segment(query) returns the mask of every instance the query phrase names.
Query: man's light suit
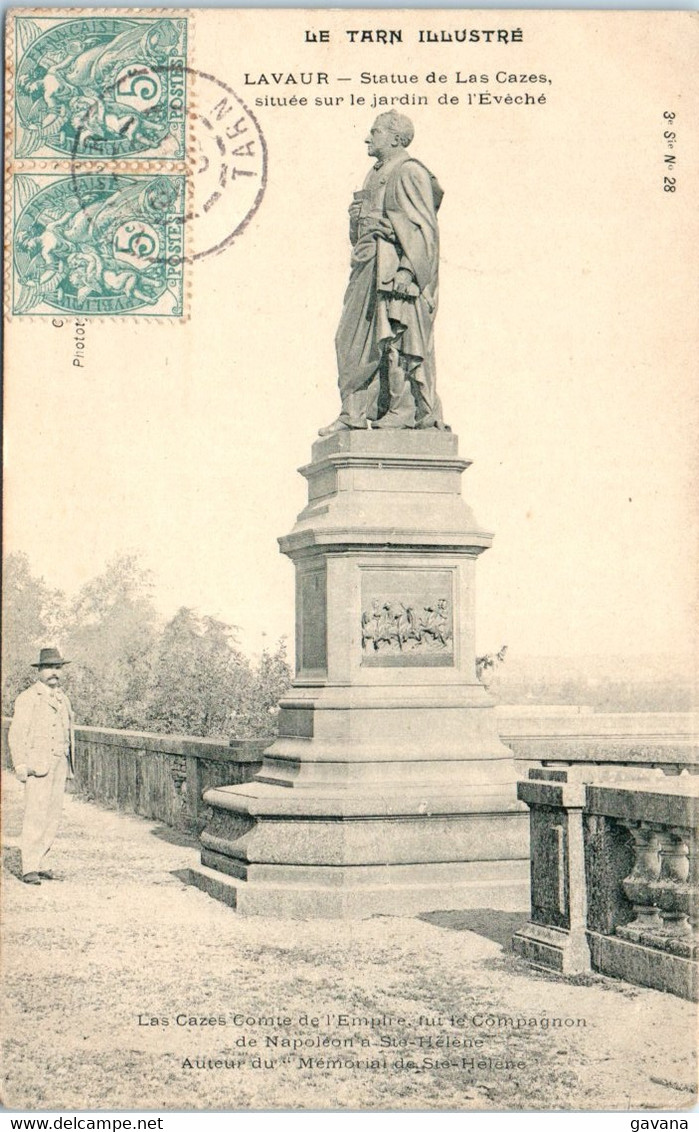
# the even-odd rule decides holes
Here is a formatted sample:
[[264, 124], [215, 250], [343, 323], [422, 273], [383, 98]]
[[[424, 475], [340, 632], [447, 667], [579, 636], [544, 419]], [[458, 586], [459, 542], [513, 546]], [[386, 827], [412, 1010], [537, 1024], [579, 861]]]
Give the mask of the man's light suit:
[[21, 841], [22, 875], [39, 872], [45, 867], [45, 860], [57, 833], [61, 818], [66, 779], [73, 777], [73, 715], [69, 699], [60, 688], [52, 688], [38, 681], [18, 696], [8, 738], [14, 768], [21, 778], [26, 774], [25, 791], [25, 809]]

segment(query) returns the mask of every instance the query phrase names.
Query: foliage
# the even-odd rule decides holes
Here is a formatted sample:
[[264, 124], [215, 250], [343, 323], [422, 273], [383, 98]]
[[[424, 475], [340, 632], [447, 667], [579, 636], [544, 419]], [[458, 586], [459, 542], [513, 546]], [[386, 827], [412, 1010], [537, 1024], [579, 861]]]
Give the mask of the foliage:
[[6, 557], [3, 568], [2, 636], [2, 714], [10, 714], [16, 695], [35, 680], [35, 670], [29, 666], [37, 659], [40, 648], [58, 643], [65, 599], [61, 591], [49, 589], [43, 579], [32, 576], [27, 555], [16, 552]]
[[107, 564], [104, 572], [83, 586], [72, 603], [32, 575], [26, 555], [10, 555], [4, 565], [3, 712], [10, 715], [15, 696], [37, 676], [30, 666], [42, 646], [55, 643], [72, 663], [64, 671], [64, 685], [72, 700], [78, 722], [87, 725], [215, 737], [266, 737], [276, 732], [277, 702], [291, 684], [284, 640], [253, 664], [240, 652], [233, 627], [184, 607], [163, 627], [159, 626], [153, 598], [153, 577], [134, 556], [119, 555]]
[[134, 556], [120, 555], [108, 564], [104, 573], [83, 586], [68, 611], [64, 645], [73, 662], [66, 674], [66, 686], [84, 724], [121, 728], [142, 728], [145, 720], [145, 708], [156, 641], [156, 612], [152, 597], [153, 585], [152, 575], [141, 567]]
[[244, 737], [269, 735], [274, 732], [274, 717], [277, 701], [289, 685], [289, 671], [283, 641], [273, 655], [265, 652], [255, 668], [237, 647], [235, 628], [207, 616], [201, 618], [191, 609], [181, 608], [172, 620], [166, 625], [159, 642], [150, 698], [147, 706], [146, 721], [149, 730], [205, 736], [224, 735]]
[[257, 665], [251, 669], [246, 695], [242, 697], [230, 716], [228, 730], [230, 734], [248, 737], [264, 737], [276, 733], [279, 700], [286, 694], [290, 685], [290, 670], [287, 659], [286, 641], [281, 638], [274, 653], [264, 650]]
[[499, 665], [504, 664], [508, 649], [508, 645], [503, 645], [497, 653], [488, 653], [475, 658], [476, 675], [479, 680], [487, 686], [492, 682], [492, 676]]
[[165, 627], [158, 644], [155, 664], [153, 668], [147, 711], [148, 728], [159, 731], [206, 736], [225, 733], [227, 720], [247, 678], [247, 662], [235, 647], [234, 632], [232, 628], [210, 617], [198, 617], [194, 611], [183, 607]]

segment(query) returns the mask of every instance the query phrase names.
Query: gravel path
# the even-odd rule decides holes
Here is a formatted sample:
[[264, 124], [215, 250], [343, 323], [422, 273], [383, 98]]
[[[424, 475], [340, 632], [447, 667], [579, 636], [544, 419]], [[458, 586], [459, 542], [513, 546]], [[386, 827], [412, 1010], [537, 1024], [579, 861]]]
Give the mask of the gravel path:
[[572, 981], [533, 971], [504, 948], [514, 925], [527, 917], [495, 912], [443, 912], [421, 917], [377, 917], [349, 923], [245, 919], [179, 880], [177, 873], [198, 859], [194, 845], [151, 822], [67, 797], [63, 826], [52, 857], [64, 881], [26, 887], [16, 878], [21, 786], [8, 774], [5, 779], [4, 867], [4, 1103], [11, 1108], [74, 1110], [78, 1109], [411, 1108], [470, 1109], [684, 1109], [695, 1100], [695, 1006], [671, 996], [594, 976]]

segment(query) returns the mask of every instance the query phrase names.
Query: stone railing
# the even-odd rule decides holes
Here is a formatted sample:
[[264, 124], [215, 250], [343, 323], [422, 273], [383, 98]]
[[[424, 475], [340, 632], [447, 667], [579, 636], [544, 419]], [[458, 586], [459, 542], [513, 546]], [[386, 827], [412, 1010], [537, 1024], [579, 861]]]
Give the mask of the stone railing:
[[[79, 726], [76, 730], [75, 775], [73, 789], [83, 797], [111, 807], [161, 821], [176, 828], [199, 832], [205, 823], [205, 808], [202, 799], [203, 791], [211, 787], [249, 781], [262, 766], [262, 752], [272, 739], [257, 739], [225, 741]], [[2, 720], [3, 765], [7, 765], [6, 738], [9, 720]]]
[[596, 713], [590, 708], [533, 705], [521, 706], [500, 705], [497, 709], [501, 739], [514, 750], [522, 778], [534, 767], [568, 770], [570, 780], [575, 776], [581, 781], [618, 781], [633, 775], [642, 777], [699, 773], [698, 719], [693, 713]]
[[695, 1000], [699, 998], [698, 958], [699, 870], [697, 863], [697, 827], [699, 823], [699, 779], [684, 773], [677, 779], [643, 777], [616, 785], [581, 782], [581, 770], [532, 769], [528, 780], [518, 784], [518, 797], [530, 806], [531, 854], [531, 920], [513, 939], [514, 951], [531, 962], [570, 974], [592, 970]]
[[699, 810], [699, 783], [692, 781], [653, 787], [643, 784], [634, 790], [589, 786], [585, 794], [590, 836], [604, 839], [613, 830], [623, 830], [632, 859], [631, 869], [619, 882], [629, 909], [612, 923], [598, 914], [592, 900], [588, 917], [588, 938], [593, 968], [631, 981], [654, 985], [697, 999], [697, 964], [675, 961], [696, 961], [698, 955], [699, 871], [697, 860], [697, 830]]

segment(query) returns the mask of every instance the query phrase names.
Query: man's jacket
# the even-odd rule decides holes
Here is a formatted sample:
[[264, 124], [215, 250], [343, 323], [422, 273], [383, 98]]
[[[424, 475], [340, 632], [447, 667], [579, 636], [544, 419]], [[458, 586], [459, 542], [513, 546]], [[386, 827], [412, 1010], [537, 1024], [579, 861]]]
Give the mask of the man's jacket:
[[52, 690], [39, 680], [17, 697], [8, 736], [11, 757], [15, 769], [25, 766], [29, 774], [38, 777], [45, 777], [49, 772], [54, 758], [69, 757], [69, 778], [74, 774], [74, 744], [73, 715], [69, 698], [59, 689]]

